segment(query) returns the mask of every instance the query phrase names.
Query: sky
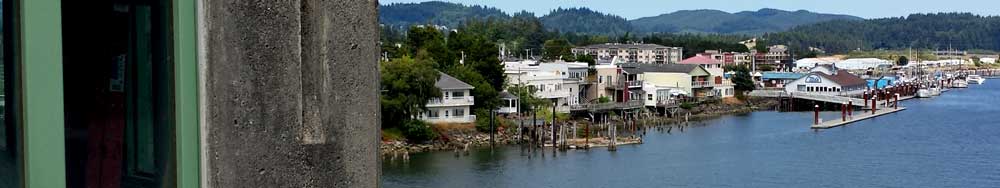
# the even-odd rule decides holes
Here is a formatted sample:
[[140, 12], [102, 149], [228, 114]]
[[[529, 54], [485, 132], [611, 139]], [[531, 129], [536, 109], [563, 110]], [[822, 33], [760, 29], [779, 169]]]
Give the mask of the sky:
[[[949, 0], [945, 1], [917, 0], [824, 0], [820, 1], [808, 0], [440, 0], [468, 5], [484, 5], [497, 8], [509, 13], [525, 10], [533, 12], [538, 16], [542, 16], [557, 8], [586, 7], [600, 12], [614, 14], [630, 19], [653, 16], [681, 10], [714, 9], [728, 12], [753, 11], [763, 8], [772, 8], [792, 11], [799, 10], [807, 10], [820, 13], [845, 14], [868, 18], [900, 17], [915, 13], [960, 12], [969, 12], [981, 15], [1000, 15], [1000, 0]], [[380, 0], [380, 4], [422, 2], [428, 0]]]

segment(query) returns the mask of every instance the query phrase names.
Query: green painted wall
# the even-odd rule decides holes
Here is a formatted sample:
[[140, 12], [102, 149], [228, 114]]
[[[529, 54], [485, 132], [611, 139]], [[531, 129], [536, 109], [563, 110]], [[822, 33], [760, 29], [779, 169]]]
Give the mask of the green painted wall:
[[24, 161], [25, 185], [29, 188], [54, 188], [66, 186], [65, 173], [65, 158], [63, 104], [63, 84], [61, 22], [61, 13], [60, 0], [22, 0], [20, 5], [21, 15], [21, 57], [22, 77], [21, 81], [23, 88], [21, 92], [23, 106], [21, 115], [24, 131]]

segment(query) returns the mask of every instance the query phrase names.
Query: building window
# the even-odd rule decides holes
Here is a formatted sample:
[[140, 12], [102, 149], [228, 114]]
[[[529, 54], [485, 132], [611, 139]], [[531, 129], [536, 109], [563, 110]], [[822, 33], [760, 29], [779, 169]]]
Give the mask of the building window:
[[452, 93], [452, 97], [459, 98], [465, 97], [464, 96], [464, 91], [457, 91], [459, 92], [454, 92]]
[[431, 110], [427, 111], [427, 117], [432, 118], [437, 118], [439, 117], [439, 113], [438, 110]]
[[647, 94], [647, 100], [651, 100], [649, 101], [653, 100], [653, 94]]
[[465, 112], [464, 109], [455, 109], [453, 112], [453, 116], [456, 117], [460, 117], [465, 116]]

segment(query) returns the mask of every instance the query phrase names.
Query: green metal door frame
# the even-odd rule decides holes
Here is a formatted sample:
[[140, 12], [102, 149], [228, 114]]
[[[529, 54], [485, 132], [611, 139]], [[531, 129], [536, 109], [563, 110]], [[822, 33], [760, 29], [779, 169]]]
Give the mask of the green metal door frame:
[[20, 39], [19, 44], [20, 52], [19, 71], [22, 77], [18, 80], [22, 90], [19, 92], [21, 105], [19, 116], [23, 126], [23, 159], [24, 185], [29, 188], [66, 187], [65, 168], [65, 151], [62, 54], [61, 4], [60, 0], [20, 0], [20, 7], [19, 28]]
[[197, 38], [196, 7], [196, 0], [173, 0], [173, 37], [174, 41], [173, 48], [174, 57], [175, 105], [176, 152], [177, 182], [177, 187], [200, 187], [200, 149], [198, 85]]
[[[22, 89], [19, 93], [21, 105], [19, 116], [23, 131], [23, 186], [31, 188], [66, 187], [66, 171], [65, 156], [63, 76], [62, 53], [61, 0], [21, 0], [15, 8], [19, 9], [18, 25], [20, 57], [18, 63], [20, 79], [17, 79]], [[196, 0], [174, 0], [172, 10], [174, 70], [175, 149], [176, 187], [200, 187], [200, 157], [198, 99]]]

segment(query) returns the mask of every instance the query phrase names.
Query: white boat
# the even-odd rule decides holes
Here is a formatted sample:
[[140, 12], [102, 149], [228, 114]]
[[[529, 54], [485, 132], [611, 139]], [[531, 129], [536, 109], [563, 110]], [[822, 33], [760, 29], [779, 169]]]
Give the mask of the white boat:
[[941, 89], [937, 87], [934, 87], [930, 89], [930, 93], [932, 96], [936, 96], [941, 95], [942, 91]]
[[964, 80], [959, 79], [957, 80], [952, 81], [951, 87], [954, 88], [966, 88], [968, 87], [968, 83]]
[[930, 89], [922, 88], [917, 91], [917, 97], [920, 98], [929, 98], [933, 97], [932, 93], [931, 93]]
[[986, 79], [978, 75], [969, 75], [966, 79], [966, 80], [968, 83], [969, 84], [983, 84], [986, 80]]

